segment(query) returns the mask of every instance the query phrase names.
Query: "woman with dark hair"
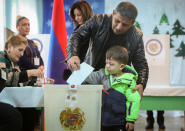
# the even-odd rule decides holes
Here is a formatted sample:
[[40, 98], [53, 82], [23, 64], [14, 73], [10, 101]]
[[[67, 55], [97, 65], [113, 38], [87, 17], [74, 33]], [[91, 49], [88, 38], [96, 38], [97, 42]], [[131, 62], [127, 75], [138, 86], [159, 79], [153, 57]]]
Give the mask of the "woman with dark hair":
[[75, 26], [75, 28], [83, 24], [88, 20], [93, 17], [93, 13], [92, 9], [90, 5], [87, 1], [81, 0], [83, 1], [78, 1], [72, 5], [70, 12], [70, 16]]
[[[76, 30], [88, 20], [93, 17], [93, 11], [90, 5], [87, 1], [83, 0], [79, 1], [78, 1], [72, 5], [70, 12], [70, 16], [74, 24], [75, 28], [74, 30]], [[81, 62], [83, 62], [84, 59], [88, 48], [87, 44], [84, 43], [89, 43], [89, 40], [84, 40], [81, 45], [82, 46], [77, 47], [79, 48], [80, 52], [78, 52]]]
[[[85, 24], [85, 22], [89, 20], [89, 19], [93, 17], [93, 11], [90, 5], [87, 1], [83, 0], [80, 0], [73, 4], [70, 10], [70, 16], [74, 24], [74, 31], [80, 28], [81, 25]], [[80, 45], [80, 46], [77, 47], [80, 52], [77, 52], [81, 62], [83, 62], [86, 55], [88, 48], [88, 44], [86, 43], [89, 43], [89, 40], [83, 40]], [[71, 70], [67, 69], [65, 69], [63, 75], [63, 79], [65, 80], [69, 79], [68, 78], [71, 74], [72, 73]]]

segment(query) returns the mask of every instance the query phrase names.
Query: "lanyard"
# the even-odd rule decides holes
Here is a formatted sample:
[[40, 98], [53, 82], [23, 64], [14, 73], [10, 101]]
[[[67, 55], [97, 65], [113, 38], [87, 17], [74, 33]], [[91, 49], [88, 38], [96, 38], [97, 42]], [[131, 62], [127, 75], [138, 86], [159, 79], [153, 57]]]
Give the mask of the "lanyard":
[[37, 53], [36, 49], [33, 48], [35, 48], [30, 40], [29, 42], [28, 40], [28, 48], [29, 48], [31, 53], [31, 57], [34, 57], [35, 54], [37, 57]]

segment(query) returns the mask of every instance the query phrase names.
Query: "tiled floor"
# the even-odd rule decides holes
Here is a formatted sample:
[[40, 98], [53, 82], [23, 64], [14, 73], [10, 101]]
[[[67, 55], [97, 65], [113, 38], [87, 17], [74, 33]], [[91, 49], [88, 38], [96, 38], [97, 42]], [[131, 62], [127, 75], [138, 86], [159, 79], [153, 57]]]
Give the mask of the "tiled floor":
[[[138, 117], [140, 118], [136, 121], [135, 126], [135, 131], [182, 131], [184, 131], [180, 129], [184, 126], [184, 117], [165, 117], [165, 123], [166, 129], [164, 130], [159, 130], [158, 127], [158, 126], [155, 122], [154, 127], [154, 129], [152, 130], [145, 130], [146, 122], [145, 118], [143, 117]], [[40, 131], [40, 129], [35, 129], [35, 131]]]
[[143, 117], [141, 117], [136, 121], [135, 126], [135, 131], [181, 131], [181, 129], [184, 125], [184, 117], [165, 117], [165, 123], [166, 129], [164, 130], [159, 130], [158, 127], [157, 123], [155, 121], [154, 128], [153, 130], [145, 130], [146, 122], [145, 118]]

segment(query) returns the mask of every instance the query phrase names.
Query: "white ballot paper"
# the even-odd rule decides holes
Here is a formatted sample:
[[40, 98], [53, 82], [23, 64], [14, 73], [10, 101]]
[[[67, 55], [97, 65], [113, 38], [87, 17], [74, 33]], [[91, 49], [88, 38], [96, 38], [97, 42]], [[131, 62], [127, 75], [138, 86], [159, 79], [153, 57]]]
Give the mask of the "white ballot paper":
[[81, 85], [81, 84], [88, 76], [94, 69], [93, 67], [84, 62], [80, 64], [80, 69], [81, 70], [73, 71], [72, 75], [68, 78], [67, 83], [71, 85]]

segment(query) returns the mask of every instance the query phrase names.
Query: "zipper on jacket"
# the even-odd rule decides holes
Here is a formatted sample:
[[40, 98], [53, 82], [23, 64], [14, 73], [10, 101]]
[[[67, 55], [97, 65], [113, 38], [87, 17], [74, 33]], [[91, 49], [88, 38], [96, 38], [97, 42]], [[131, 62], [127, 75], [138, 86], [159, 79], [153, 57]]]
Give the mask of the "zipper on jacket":
[[132, 101], [129, 106], [128, 113], [129, 116], [131, 112], [132, 103]]

